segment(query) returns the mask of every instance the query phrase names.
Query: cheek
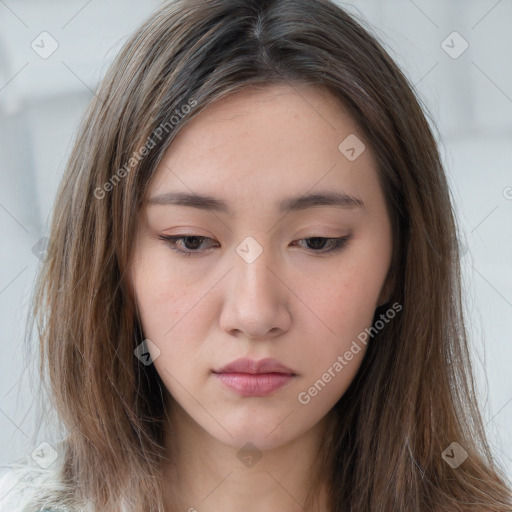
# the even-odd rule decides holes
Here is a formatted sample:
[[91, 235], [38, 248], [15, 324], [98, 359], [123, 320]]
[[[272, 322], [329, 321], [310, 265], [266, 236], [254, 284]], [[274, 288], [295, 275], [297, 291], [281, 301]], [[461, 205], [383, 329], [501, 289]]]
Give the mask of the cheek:
[[[308, 359], [311, 365], [313, 382], [317, 379], [332, 382], [328, 384], [332, 392], [339, 393], [347, 388], [357, 372], [367, 348], [368, 337], [365, 330], [371, 326], [378, 298], [385, 276], [386, 268], [380, 263], [356, 255], [351, 261], [322, 279], [323, 286], [319, 286], [320, 282], [304, 281], [303, 293], [310, 311], [308, 315], [310, 338], [303, 346], [304, 353], [308, 353]], [[340, 355], [344, 360], [338, 361]], [[326, 374], [330, 368], [331, 374]], [[337, 377], [332, 377], [333, 372]]]
[[215, 321], [213, 317], [215, 313], [211, 300], [212, 283], [208, 280], [198, 280], [196, 275], [195, 282], [191, 283], [189, 277], [168, 266], [165, 257], [146, 259], [146, 261], [134, 267], [134, 283], [139, 315], [144, 338], [151, 340], [158, 349], [158, 357], [153, 358], [156, 370], [170, 389], [174, 389], [174, 382], [170, 375], [180, 376], [183, 381], [186, 375], [189, 379], [194, 366], [198, 363], [197, 352], [201, 347], [201, 342], [208, 337], [208, 327]]
[[179, 320], [185, 316], [190, 307], [189, 303], [192, 299], [187, 292], [190, 288], [180, 281], [180, 277], [165, 264], [165, 259], [147, 256], [136, 259], [132, 268], [132, 278], [135, 298], [144, 334], [148, 338], [158, 340], [164, 340], [173, 334], [173, 327]]
[[315, 287], [313, 283], [306, 282], [307, 292], [309, 303], [316, 314], [323, 321], [326, 332], [338, 337], [353, 334], [368, 326], [372, 321], [378, 298], [384, 279], [383, 273], [375, 264], [369, 266], [360, 260], [328, 275], [321, 287], [317, 281]]
[[[178, 334], [183, 329], [194, 310], [194, 299], [179, 289], [174, 280], [171, 288], [165, 286], [165, 282], [155, 280], [153, 287], [150, 280], [137, 289], [137, 302], [144, 335], [155, 340], [164, 348], [171, 342], [178, 343]], [[187, 325], [192, 328], [187, 331], [192, 336], [193, 326]]]

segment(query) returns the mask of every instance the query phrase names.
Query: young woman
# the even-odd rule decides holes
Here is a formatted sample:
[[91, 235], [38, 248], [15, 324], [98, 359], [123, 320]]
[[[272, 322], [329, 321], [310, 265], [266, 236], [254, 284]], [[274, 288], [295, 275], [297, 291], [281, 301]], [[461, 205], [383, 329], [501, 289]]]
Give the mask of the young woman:
[[[47, 258], [40, 274], [33, 307], [41, 344], [41, 375], [50, 392], [50, 404], [66, 435], [52, 445], [45, 462], [18, 469], [18, 483], [5, 499], [25, 510], [143, 511], [148, 512], [263, 510], [335, 512], [511, 511], [510, 484], [492, 459], [475, 398], [461, 300], [457, 234], [448, 186], [433, 135], [410, 84], [375, 38], [341, 8], [326, 0], [178, 0], [164, 4], [131, 37], [108, 72], [82, 123], [55, 205]], [[33, 489], [20, 499], [17, 489]]]

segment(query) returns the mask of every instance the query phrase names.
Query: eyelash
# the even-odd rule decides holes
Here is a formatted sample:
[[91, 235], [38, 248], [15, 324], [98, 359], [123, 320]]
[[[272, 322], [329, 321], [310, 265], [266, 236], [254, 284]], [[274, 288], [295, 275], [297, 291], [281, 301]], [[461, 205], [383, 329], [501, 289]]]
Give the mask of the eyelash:
[[[169, 248], [183, 256], [188, 257], [201, 254], [201, 251], [193, 250], [184, 251], [180, 249], [177, 249], [176, 241], [180, 240], [189, 239], [212, 240], [208, 237], [192, 235], [184, 235], [170, 236], [160, 235], [158, 238], [162, 240]], [[331, 248], [327, 250], [310, 250], [314, 253], [322, 255], [339, 251], [345, 247], [350, 238], [350, 234], [348, 236], [336, 238], [318, 237], [310, 237], [300, 240], [311, 240], [315, 239], [331, 241]]]

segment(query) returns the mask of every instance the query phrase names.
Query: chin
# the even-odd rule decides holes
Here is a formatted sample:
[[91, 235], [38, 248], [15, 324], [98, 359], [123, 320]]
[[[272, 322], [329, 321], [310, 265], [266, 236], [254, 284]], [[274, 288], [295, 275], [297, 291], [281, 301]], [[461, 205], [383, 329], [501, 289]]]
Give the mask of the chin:
[[255, 413], [253, 413], [242, 420], [231, 421], [225, 416], [226, 420], [223, 425], [226, 430], [218, 425], [209, 425], [214, 429], [208, 429], [209, 433], [221, 442], [238, 450], [250, 443], [262, 451], [275, 449], [287, 444], [305, 433], [312, 426], [308, 425], [301, 425], [295, 417], [292, 421], [294, 414], [288, 414], [273, 418], [259, 416], [259, 419], [255, 419]]
[[279, 448], [291, 441], [293, 437], [289, 434], [285, 433], [276, 436], [268, 435], [268, 432], [255, 432], [254, 429], [241, 429], [240, 431], [232, 432], [233, 438], [225, 433], [219, 441], [231, 447], [237, 451], [237, 453], [242, 452], [261, 451], [261, 452]]

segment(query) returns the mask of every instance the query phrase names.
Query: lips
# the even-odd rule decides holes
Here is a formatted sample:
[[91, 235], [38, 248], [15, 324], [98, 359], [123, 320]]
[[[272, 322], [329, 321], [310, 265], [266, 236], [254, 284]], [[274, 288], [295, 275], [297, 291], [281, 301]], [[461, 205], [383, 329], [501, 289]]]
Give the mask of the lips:
[[215, 373], [219, 374], [228, 373], [239, 373], [254, 374], [275, 373], [291, 375], [297, 375], [294, 371], [276, 359], [272, 358], [268, 358], [257, 361], [247, 358], [236, 360], [220, 368], [212, 371]]
[[262, 397], [270, 395], [276, 392], [295, 379], [297, 375], [294, 371], [276, 359], [268, 358], [259, 361], [255, 361], [251, 359], [239, 359], [213, 371], [214, 375], [221, 383], [239, 396], [248, 397]]

